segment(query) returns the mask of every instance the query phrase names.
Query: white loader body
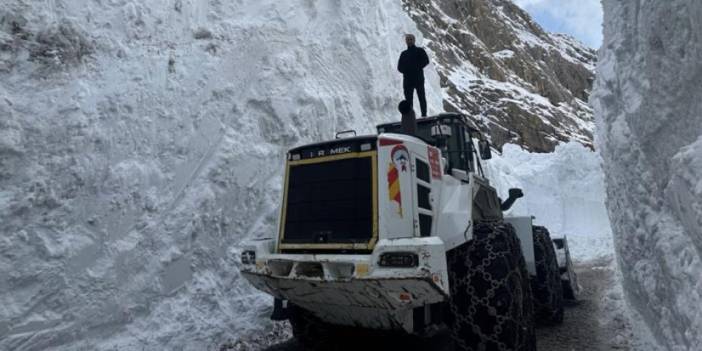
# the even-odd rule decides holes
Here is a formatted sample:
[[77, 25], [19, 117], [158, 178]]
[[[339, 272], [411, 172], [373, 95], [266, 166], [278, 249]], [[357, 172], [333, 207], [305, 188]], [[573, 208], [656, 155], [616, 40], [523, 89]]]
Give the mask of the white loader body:
[[[471, 240], [476, 218], [486, 218], [490, 211], [501, 214], [499, 201], [488, 181], [474, 172], [450, 168], [441, 150], [416, 137], [400, 134], [382, 133], [378, 136], [354, 138], [291, 150], [286, 167], [286, 181], [278, 235], [251, 242], [242, 249], [253, 258], [241, 268], [244, 276], [259, 289], [313, 313], [319, 319], [333, 324], [392, 330], [418, 331], [417, 315], [425, 316], [433, 306], [449, 299], [446, 252]], [[309, 191], [310, 185], [295, 178], [306, 166], [337, 162], [347, 162], [366, 157], [370, 163], [370, 189], [344, 179], [340, 184], [360, 193], [369, 192], [370, 198], [358, 194], [354, 201], [371, 201], [369, 215], [358, 217], [360, 222], [370, 219], [367, 236], [335, 240], [344, 231], [322, 230], [323, 225], [311, 230], [307, 241], [297, 237], [311, 226], [307, 210], [301, 214], [290, 208], [302, 189], [308, 189], [307, 198], [324, 195], [317, 192], [335, 192], [325, 184]], [[531, 241], [531, 218], [514, 220], [525, 252], [531, 252], [528, 269], [533, 272], [533, 245]], [[332, 178], [337, 177], [320, 166], [305, 177], [323, 173]], [[474, 151], [465, 162], [473, 165], [479, 162]], [[466, 131], [466, 142], [473, 143]], [[353, 207], [350, 211], [369, 211]], [[333, 197], [322, 200], [334, 202]], [[336, 217], [333, 213], [324, 216]], [[323, 213], [327, 208], [319, 207]], [[340, 216], [342, 222], [348, 219]], [[303, 207], [309, 204], [300, 202]], [[361, 175], [357, 179], [366, 179]]]

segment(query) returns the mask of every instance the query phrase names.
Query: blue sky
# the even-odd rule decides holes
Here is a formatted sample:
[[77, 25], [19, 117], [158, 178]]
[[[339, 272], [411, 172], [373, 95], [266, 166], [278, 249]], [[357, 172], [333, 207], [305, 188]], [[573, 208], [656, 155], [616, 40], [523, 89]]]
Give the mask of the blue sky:
[[599, 48], [602, 41], [602, 9], [600, 0], [514, 0], [512, 1], [530, 13], [537, 22], [548, 31], [570, 34], [586, 44], [594, 48]]

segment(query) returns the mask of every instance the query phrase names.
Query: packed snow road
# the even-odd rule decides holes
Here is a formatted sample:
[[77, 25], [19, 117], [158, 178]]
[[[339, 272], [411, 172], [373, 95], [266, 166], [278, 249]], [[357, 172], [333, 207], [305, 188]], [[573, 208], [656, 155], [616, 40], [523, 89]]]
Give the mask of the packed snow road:
[[541, 327], [537, 329], [538, 351], [548, 351], [589, 350], [595, 351], [606, 350], [633, 350], [628, 340], [631, 340], [631, 329], [627, 315], [625, 314], [623, 298], [611, 259], [601, 259], [580, 266], [577, 270], [578, 278], [583, 289], [579, 301], [566, 305], [564, 324], [552, 327]]
[[[633, 350], [631, 328], [628, 317], [625, 311], [623, 299], [612, 258], [601, 258], [596, 260], [579, 264], [576, 269], [582, 289], [579, 301], [568, 304], [565, 313], [564, 324], [553, 327], [538, 327], [537, 334], [539, 351], [599, 350]], [[339, 350], [365, 350], [378, 349], [381, 344], [384, 349], [397, 349], [445, 351], [453, 350], [446, 333], [427, 340], [406, 336], [379, 336], [358, 334], [338, 342]], [[251, 350], [284, 351], [300, 351], [304, 350], [290, 336], [287, 324], [282, 324], [270, 334], [247, 342], [222, 347], [221, 350]]]

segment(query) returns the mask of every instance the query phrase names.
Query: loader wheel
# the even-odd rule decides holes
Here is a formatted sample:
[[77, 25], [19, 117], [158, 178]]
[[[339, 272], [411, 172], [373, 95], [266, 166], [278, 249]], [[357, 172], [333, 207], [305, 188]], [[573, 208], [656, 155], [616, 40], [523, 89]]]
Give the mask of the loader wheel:
[[548, 325], [554, 325], [563, 323], [564, 306], [563, 297], [563, 289], [558, 265], [554, 247], [547, 228], [540, 226], [533, 226], [534, 253], [535, 259], [536, 277], [531, 280], [532, 289], [534, 297], [534, 307], [536, 319], [543, 324]]
[[336, 326], [322, 321], [311, 313], [297, 306], [290, 307], [290, 316], [289, 320], [292, 327], [293, 337], [307, 350], [331, 350], [336, 349], [333, 343], [337, 330]]
[[447, 253], [447, 262], [449, 270], [450, 297], [447, 321], [451, 336], [458, 350], [489, 350], [534, 351], [536, 347], [533, 313], [533, 302], [526, 265], [518, 239], [511, 224], [497, 223], [479, 223], [475, 225], [473, 239], [467, 243], [452, 250]]

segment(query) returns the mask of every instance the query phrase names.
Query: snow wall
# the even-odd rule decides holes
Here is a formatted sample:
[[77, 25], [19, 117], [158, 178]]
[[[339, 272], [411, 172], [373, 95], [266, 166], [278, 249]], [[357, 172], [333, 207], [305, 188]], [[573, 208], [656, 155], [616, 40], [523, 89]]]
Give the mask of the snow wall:
[[661, 346], [673, 350], [698, 350], [702, 342], [702, 92], [700, 85], [702, 77], [702, 2], [691, 0], [661, 1], [627, 1], [605, 0], [604, 43], [600, 53], [598, 76], [592, 102], [596, 110], [598, 145], [603, 156], [607, 187], [607, 205], [612, 223], [619, 264], [623, 273], [625, 292], [630, 303], [646, 323]]
[[554, 237], [567, 236], [573, 260], [582, 262], [612, 257], [612, 235], [604, 201], [604, 178], [599, 154], [575, 142], [557, 145], [553, 153], [530, 153], [523, 150], [518, 145], [508, 144], [504, 146], [502, 155], [494, 155], [493, 159], [485, 162], [486, 173], [491, 180], [491, 184], [496, 187], [501, 198], [507, 199], [509, 188], [521, 188], [526, 196], [516, 202], [506, 215], [511, 216], [535, 216], [534, 224], [546, 226]]
[[[245, 237], [273, 231], [285, 150], [295, 145], [333, 138], [336, 131], [355, 129], [362, 133], [372, 132], [377, 123], [399, 119], [395, 108], [402, 97], [401, 79], [396, 70], [397, 57], [404, 48], [403, 33], [419, 33], [398, 1], [276, 0], [236, 1], [175, 0], [161, 1], [43, 1], [3, 0], [0, 4], [0, 310], [0, 350], [43, 350], [47, 349], [194, 350], [214, 349], [216, 344], [262, 328], [272, 301], [243, 282], [236, 267], [239, 257], [235, 247]], [[428, 69], [428, 101], [433, 113], [442, 106], [437, 73]]]

